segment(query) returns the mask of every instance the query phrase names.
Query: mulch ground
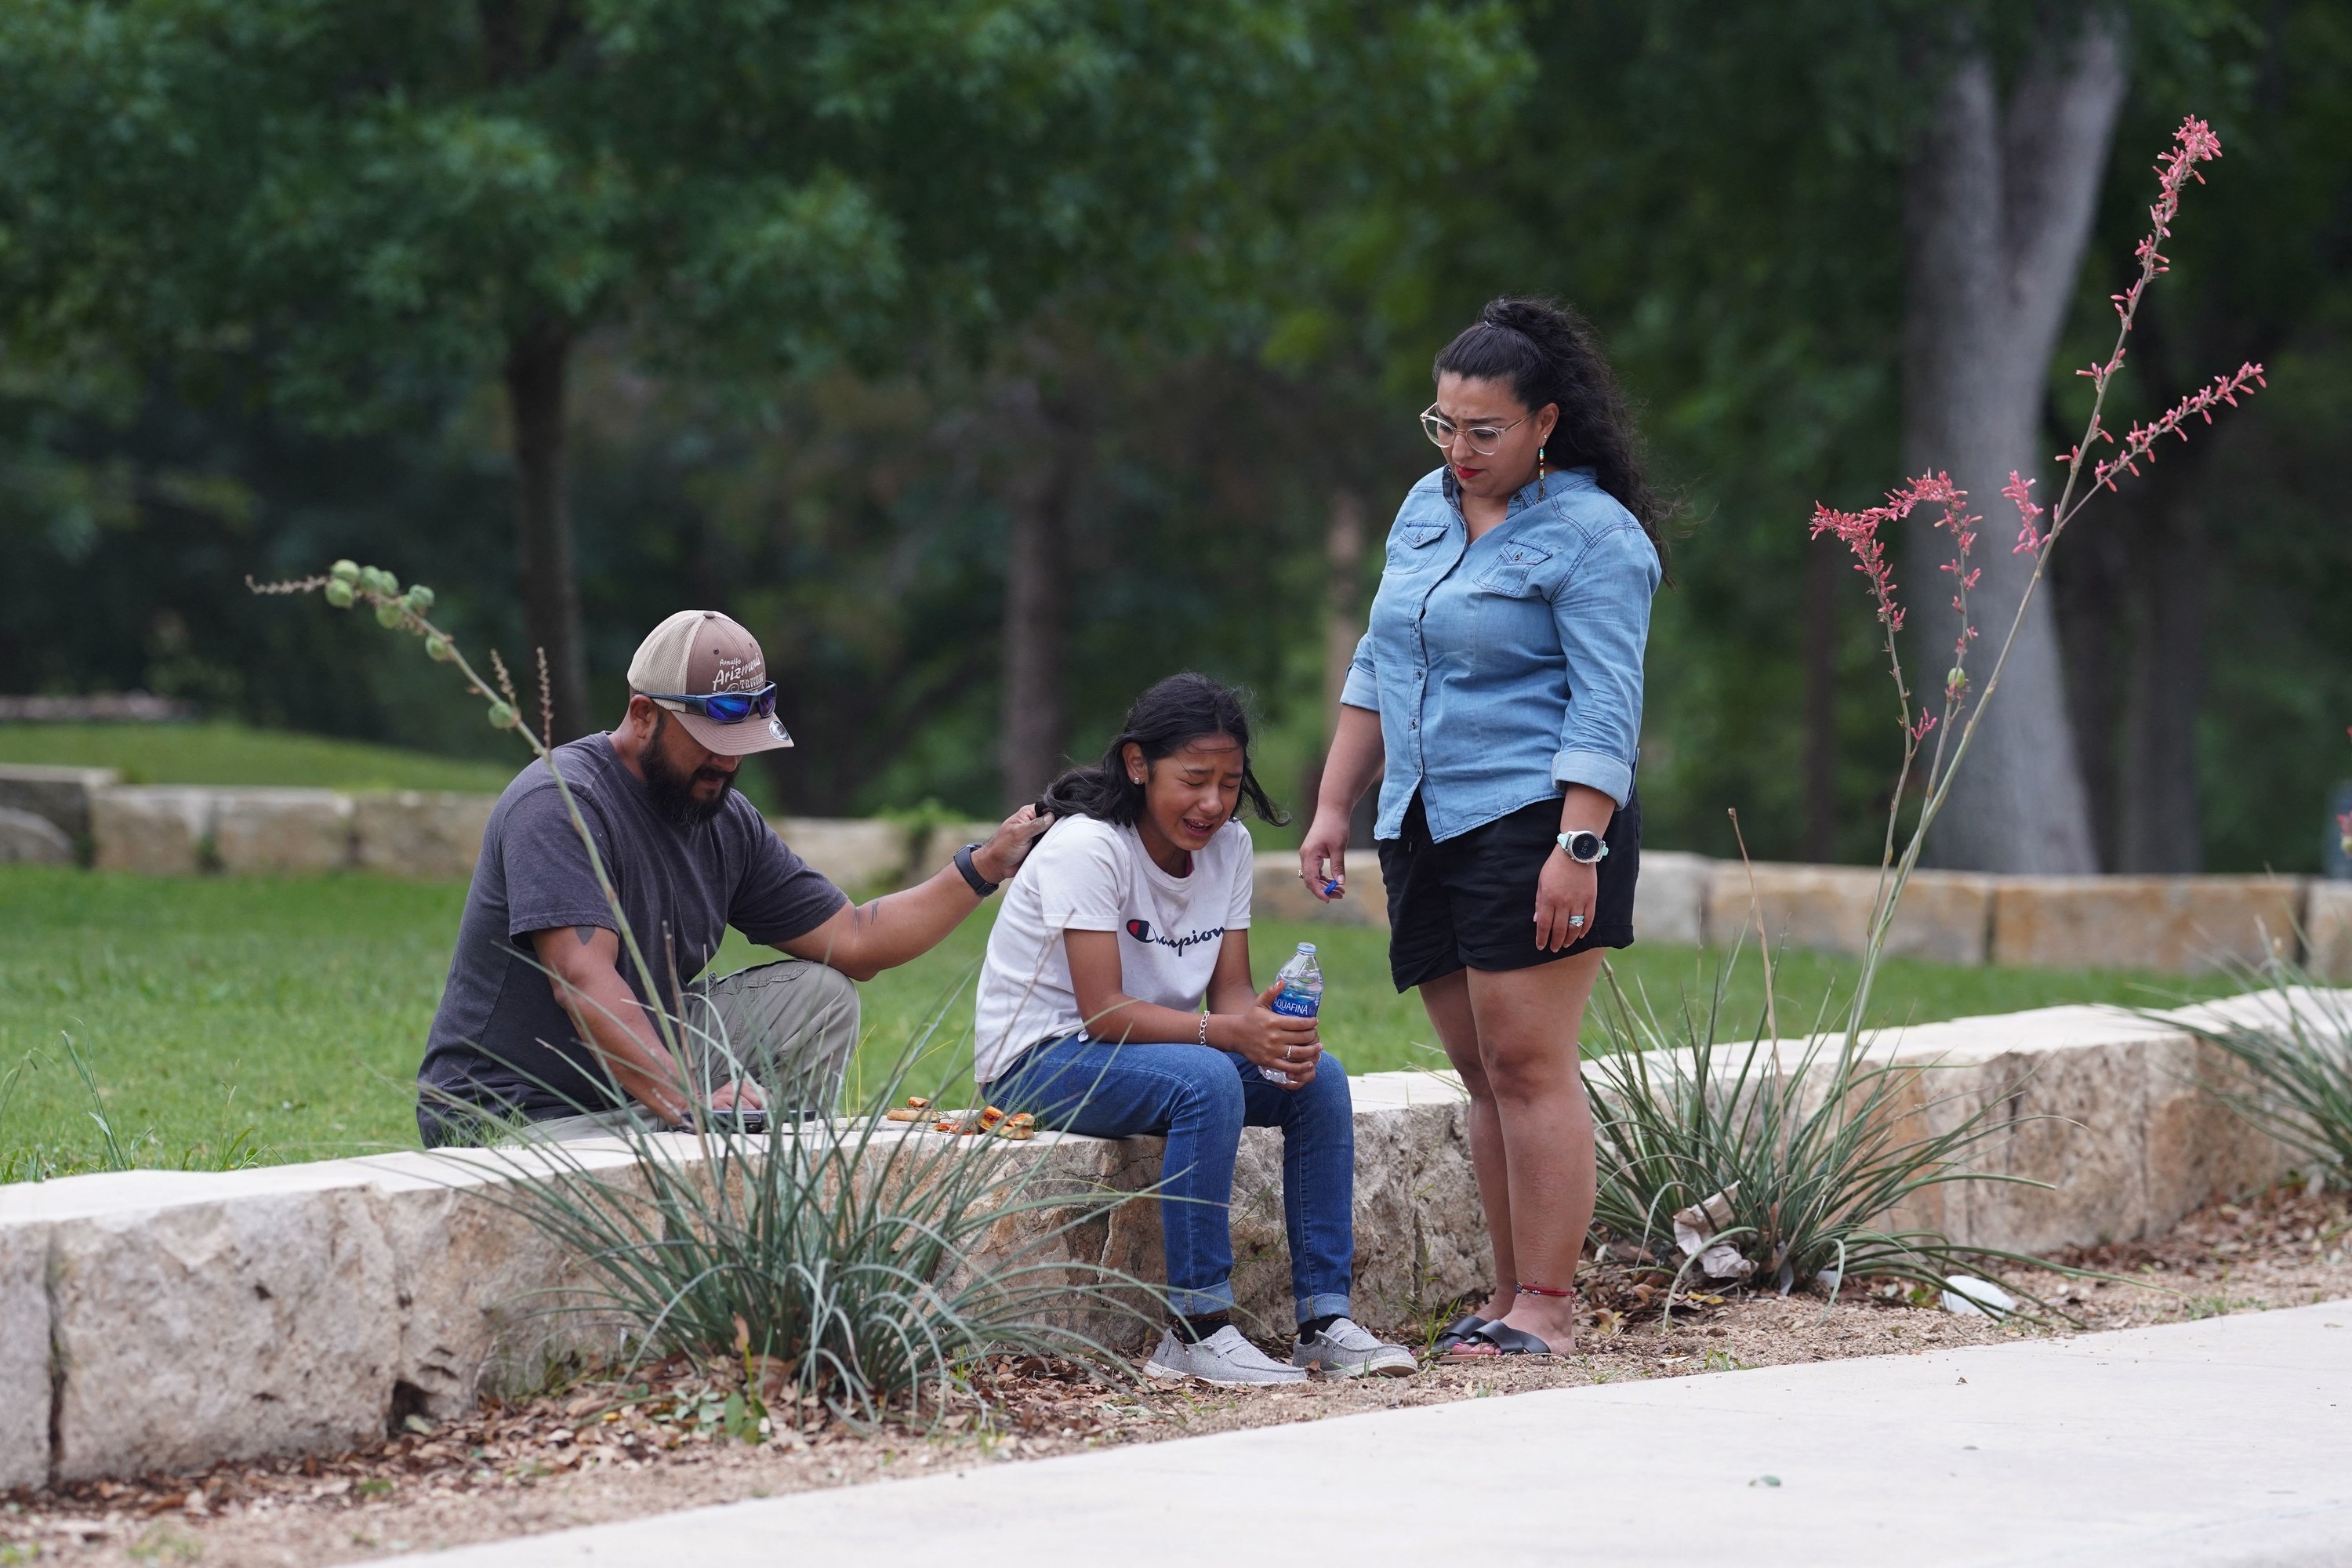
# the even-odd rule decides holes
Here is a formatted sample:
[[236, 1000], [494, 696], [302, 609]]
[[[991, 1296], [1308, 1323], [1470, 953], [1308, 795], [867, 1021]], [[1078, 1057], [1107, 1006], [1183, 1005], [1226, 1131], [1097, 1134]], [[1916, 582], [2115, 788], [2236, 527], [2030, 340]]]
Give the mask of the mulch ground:
[[[1591, 1263], [1580, 1279], [1590, 1309], [1576, 1355], [1559, 1363], [1433, 1365], [1409, 1379], [1328, 1381], [1260, 1391], [1107, 1383], [1075, 1366], [1030, 1359], [992, 1361], [943, 1413], [864, 1428], [814, 1414], [796, 1426], [783, 1411], [759, 1442], [730, 1436], [727, 1398], [742, 1379], [670, 1363], [625, 1382], [588, 1382], [530, 1400], [488, 1403], [465, 1419], [421, 1428], [352, 1455], [223, 1464], [199, 1476], [107, 1480], [11, 1495], [0, 1508], [0, 1562], [320, 1565], [795, 1491], [1200, 1434], [1555, 1387], [1937, 1349], [2077, 1330], [1951, 1315], [1896, 1287], [1852, 1280], [1838, 1300], [1731, 1293], [1678, 1300], [1667, 1323], [1660, 1276], [1634, 1263]], [[2162, 1237], [2069, 1253], [2053, 1260], [2099, 1277], [2034, 1273], [2011, 1279], [2096, 1330], [2352, 1297], [2352, 1210], [2343, 1196], [2283, 1187], [2247, 1202], [2210, 1204]]]

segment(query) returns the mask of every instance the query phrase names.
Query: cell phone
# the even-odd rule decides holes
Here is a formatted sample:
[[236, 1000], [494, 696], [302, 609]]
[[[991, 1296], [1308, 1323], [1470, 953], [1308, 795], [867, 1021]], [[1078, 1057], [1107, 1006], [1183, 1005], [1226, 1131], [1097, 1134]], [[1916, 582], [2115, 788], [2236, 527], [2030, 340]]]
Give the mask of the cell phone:
[[[703, 1112], [704, 1126], [711, 1132], [723, 1134], [733, 1133], [754, 1135], [765, 1133], [768, 1124], [767, 1111], [755, 1106], [722, 1110], [709, 1110]], [[675, 1130], [682, 1131], [693, 1131], [693, 1122], [688, 1121]]]

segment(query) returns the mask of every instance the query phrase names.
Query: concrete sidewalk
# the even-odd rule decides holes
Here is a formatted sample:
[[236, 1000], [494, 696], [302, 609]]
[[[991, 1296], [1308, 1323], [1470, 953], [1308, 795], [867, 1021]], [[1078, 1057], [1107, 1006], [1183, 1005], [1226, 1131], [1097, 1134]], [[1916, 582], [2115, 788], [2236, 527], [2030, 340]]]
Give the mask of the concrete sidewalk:
[[896, 1561], [1090, 1561], [1124, 1568], [1223, 1563], [1723, 1561], [1779, 1564], [2336, 1564], [2352, 1563], [2352, 1301], [2081, 1338], [1539, 1393], [1302, 1424], [744, 1503], [402, 1559], [447, 1568], [561, 1564], [798, 1567]]

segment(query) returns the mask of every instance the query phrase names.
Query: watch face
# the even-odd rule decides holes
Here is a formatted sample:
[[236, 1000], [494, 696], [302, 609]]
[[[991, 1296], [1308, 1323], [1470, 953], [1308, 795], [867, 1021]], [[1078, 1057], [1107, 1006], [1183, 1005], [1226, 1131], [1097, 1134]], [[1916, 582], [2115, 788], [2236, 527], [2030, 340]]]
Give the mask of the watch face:
[[1599, 835], [1587, 830], [1578, 832], [1566, 836], [1566, 847], [1571, 858], [1580, 862], [1589, 862], [1598, 858], [1601, 842]]

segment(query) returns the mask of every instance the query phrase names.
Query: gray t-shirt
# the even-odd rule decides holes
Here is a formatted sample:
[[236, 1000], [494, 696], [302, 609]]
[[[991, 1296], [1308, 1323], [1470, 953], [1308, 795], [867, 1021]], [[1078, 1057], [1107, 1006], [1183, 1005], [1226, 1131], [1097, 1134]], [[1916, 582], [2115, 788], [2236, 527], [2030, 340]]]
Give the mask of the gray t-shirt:
[[[428, 1144], [446, 1141], [468, 1108], [544, 1120], [626, 1102], [556, 999], [549, 976], [533, 963], [530, 933], [564, 927], [618, 928], [560, 794], [544, 765], [534, 761], [508, 786], [491, 811], [446, 985], [420, 1069], [419, 1123]], [[730, 924], [755, 942], [775, 945], [814, 930], [845, 903], [845, 896], [782, 844], [747, 799], [733, 794], [712, 821], [682, 830], [658, 814], [647, 785], [623, 763], [604, 733], [565, 743], [554, 753], [673, 1016], [678, 1009], [670, 977], [691, 982], [714, 956]], [[646, 991], [624, 948], [620, 968], [643, 1002]]]

